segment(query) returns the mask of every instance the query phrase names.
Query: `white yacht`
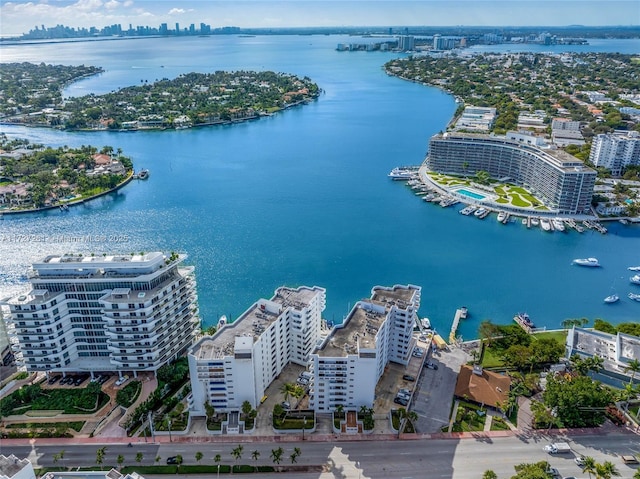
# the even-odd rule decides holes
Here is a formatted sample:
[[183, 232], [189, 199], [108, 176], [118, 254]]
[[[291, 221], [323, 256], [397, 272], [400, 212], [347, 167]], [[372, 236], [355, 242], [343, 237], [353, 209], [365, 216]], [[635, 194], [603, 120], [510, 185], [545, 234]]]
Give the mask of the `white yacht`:
[[547, 231], [551, 231], [551, 225], [548, 219], [544, 218], [540, 218], [540, 225], [543, 230], [549, 232]]
[[532, 217], [531, 218], [531, 225], [535, 227], [539, 226], [539, 218], [534, 216]]
[[393, 180], [408, 180], [412, 178], [415, 174], [415, 170], [412, 170], [404, 168], [396, 167], [387, 176]]
[[553, 218], [552, 221], [554, 229], [561, 232], [565, 231], [565, 226], [563, 220], [560, 218]]
[[633, 267], [628, 267], [628, 270], [633, 271], [640, 271], [640, 266], [631, 266]]
[[632, 300], [640, 302], [640, 294], [629, 293], [628, 296]]
[[630, 282], [634, 284], [640, 284], [640, 274], [637, 274], [629, 278]]
[[506, 218], [507, 213], [504, 211], [500, 211], [497, 217], [497, 221], [500, 222], [504, 222]]
[[474, 216], [479, 217], [484, 213], [485, 213], [486, 209], [484, 207], [479, 207], [474, 213], [473, 212]]
[[619, 296], [616, 294], [612, 294], [603, 299], [605, 303], [609, 303], [609, 304], [617, 302], [619, 300]]
[[596, 258], [590, 257], [591, 258], [586, 258], [574, 259], [572, 263], [581, 266], [594, 267], [598, 267], [600, 266], [599, 262]]

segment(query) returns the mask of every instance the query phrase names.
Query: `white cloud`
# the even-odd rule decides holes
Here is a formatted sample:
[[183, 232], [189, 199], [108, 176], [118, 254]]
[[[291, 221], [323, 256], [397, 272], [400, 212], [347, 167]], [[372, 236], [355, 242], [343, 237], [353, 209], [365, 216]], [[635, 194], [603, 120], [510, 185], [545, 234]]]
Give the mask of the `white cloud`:
[[115, 10], [120, 7], [120, 2], [119, 2], [116, 0], [108, 0], [104, 5], [107, 10]]
[[181, 8], [173, 8], [167, 13], [170, 15], [178, 14], [182, 14], [186, 13], [186, 10]]

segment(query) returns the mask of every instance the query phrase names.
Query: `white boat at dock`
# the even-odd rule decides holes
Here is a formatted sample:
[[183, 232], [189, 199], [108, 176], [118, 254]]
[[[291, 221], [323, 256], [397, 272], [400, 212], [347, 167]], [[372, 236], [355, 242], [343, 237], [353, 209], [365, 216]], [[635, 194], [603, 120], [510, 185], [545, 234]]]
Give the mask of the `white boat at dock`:
[[473, 213], [474, 215], [475, 216], [479, 218], [482, 214], [487, 211], [484, 207], [480, 207]]
[[137, 173], [133, 175], [133, 178], [136, 179], [144, 180], [148, 179], [149, 175], [149, 170], [147, 169], [142, 169]]
[[555, 231], [556, 230], [561, 232], [565, 231], [565, 226], [563, 220], [560, 218], [554, 218], [553, 217], [552, 222]]
[[540, 218], [540, 226], [542, 229], [543, 230], [548, 232], [552, 230], [552, 228], [551, 224], [548, 219], [544, 218]]
[[600, 266], [599, 262], [596, 258], [590, 257], [589, 258], [585, 258], [573, 259], [572, 264], [589, 267], [598, 267]]
[[412, 179], [416, 174], [418, 169], [410, 167], [397, 167], [392, 169], [388, 176], [390, 178], [395, 181], [403, 181]]
[[540, 222], [539, 218], [534, 216], [535, 217], [530, 217], [531, 219], [530, 224], [535, 227], [539, 226]]
[[610, 295], [605, 298], [604, 297], [604, 302], [609, 304], [617, 302], [619, 300], [619, 296], [617, 294], [614, 294]]
[[468, 205], [458, 212], [460, 212], [460, 214], [467, 216], [471, 214], [475, 211], [477, 207], [473, 205]]
[[503, 223], [504, 223], [506, 218], [507, 218], [507, 213], [504, 211], [500, 211], [497, 216], [497, 221]]

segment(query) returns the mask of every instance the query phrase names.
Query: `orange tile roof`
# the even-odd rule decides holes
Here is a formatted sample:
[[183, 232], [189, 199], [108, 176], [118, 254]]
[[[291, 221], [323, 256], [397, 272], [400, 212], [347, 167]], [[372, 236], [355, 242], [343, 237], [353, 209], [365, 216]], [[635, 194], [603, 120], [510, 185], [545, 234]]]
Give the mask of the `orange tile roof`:
[[474, 374], [472, 366], [462, 365], [455, 388], [455, 396], [462, 398], [467, 398], [477, 403], [493, 407], [497, 407], [497, 403], [506, 404], [510, 388], [511, 380], [509, 376], [499, 374], [489, 371], [483, 370], [482, 375]]

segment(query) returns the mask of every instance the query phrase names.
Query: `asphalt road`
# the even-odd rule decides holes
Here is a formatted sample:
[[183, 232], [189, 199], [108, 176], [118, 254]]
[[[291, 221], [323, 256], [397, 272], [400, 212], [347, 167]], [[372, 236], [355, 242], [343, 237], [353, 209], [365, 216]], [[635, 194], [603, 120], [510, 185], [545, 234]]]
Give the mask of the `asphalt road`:
[[[547, 460], [565, 476], [584, 476], [573, 460], [577, 454], [591, 455], [599, 462], [611, 460], [621, 472], [621, 477], [631, 479], [636, 470], [623, 464], [620, 454], [640, 453], [640, 441], [637, 435], [622, 431], [603, 435], [572, 435], [561, 438], [541, 435], [533, 436], [467, 439], [436, 439], [393, 441], [316, 442], [268, 443], [245, 443], [241, 463], [272, 465], [271, 450], [280, 446], [284, 448], [283, 464], [291, 464], [289, 457], [295, 446], [303, 452], [296, 463], [301, 464], [326, 465], [327, 473], [293, 473], [288, 476], [305, 479], [368, 478], [375, 479], [398, 478], [408, 479], [429, 477], [434, 478], [479, 479], [485, 470], [492, 469], [500, 478], [509, 477], [514, 474], [513, 466], [520, 463]], [[234, 464], [231, 451], [236, 445], [232, 443], [178, 443], [157, 445], [141, 443], [128, 448], [126, 444], [108, 445], [103, 465], [115, 466], [117, 455], [122, 454], [125, 459], [124, 464], [135, 466], [136, 452], [143, 452], [142, 464], [151, 465], [159, 455], [161, 464], [165, 463], [167, 457], [179, 454], [183, 456], [184, 464], [196, 464], [195, 455], [198, 450], [204, 454], [201, 464], [214, 464], [215, 454], [221, 454], [223, 464]], [[12, 453], [20, 457], [27, 457], [36, 465], [53, 465], [53, 455], [64, 449], [64, 458], [56, 465], [73, 466], [95, 466], [96, 450], [101, 445], [10, 446], [5, 443], [0, 445], [0, 453], [7, 455]], [[573, 453], [551, 456], [543, 452], [542, 446], [557, 440], [565, 440], [571, 444]], [[255, 449], [261, 454], [256, 462], [251, 457]], [[283, 477], [282, 474], [264, 474], [259, 477]]]

